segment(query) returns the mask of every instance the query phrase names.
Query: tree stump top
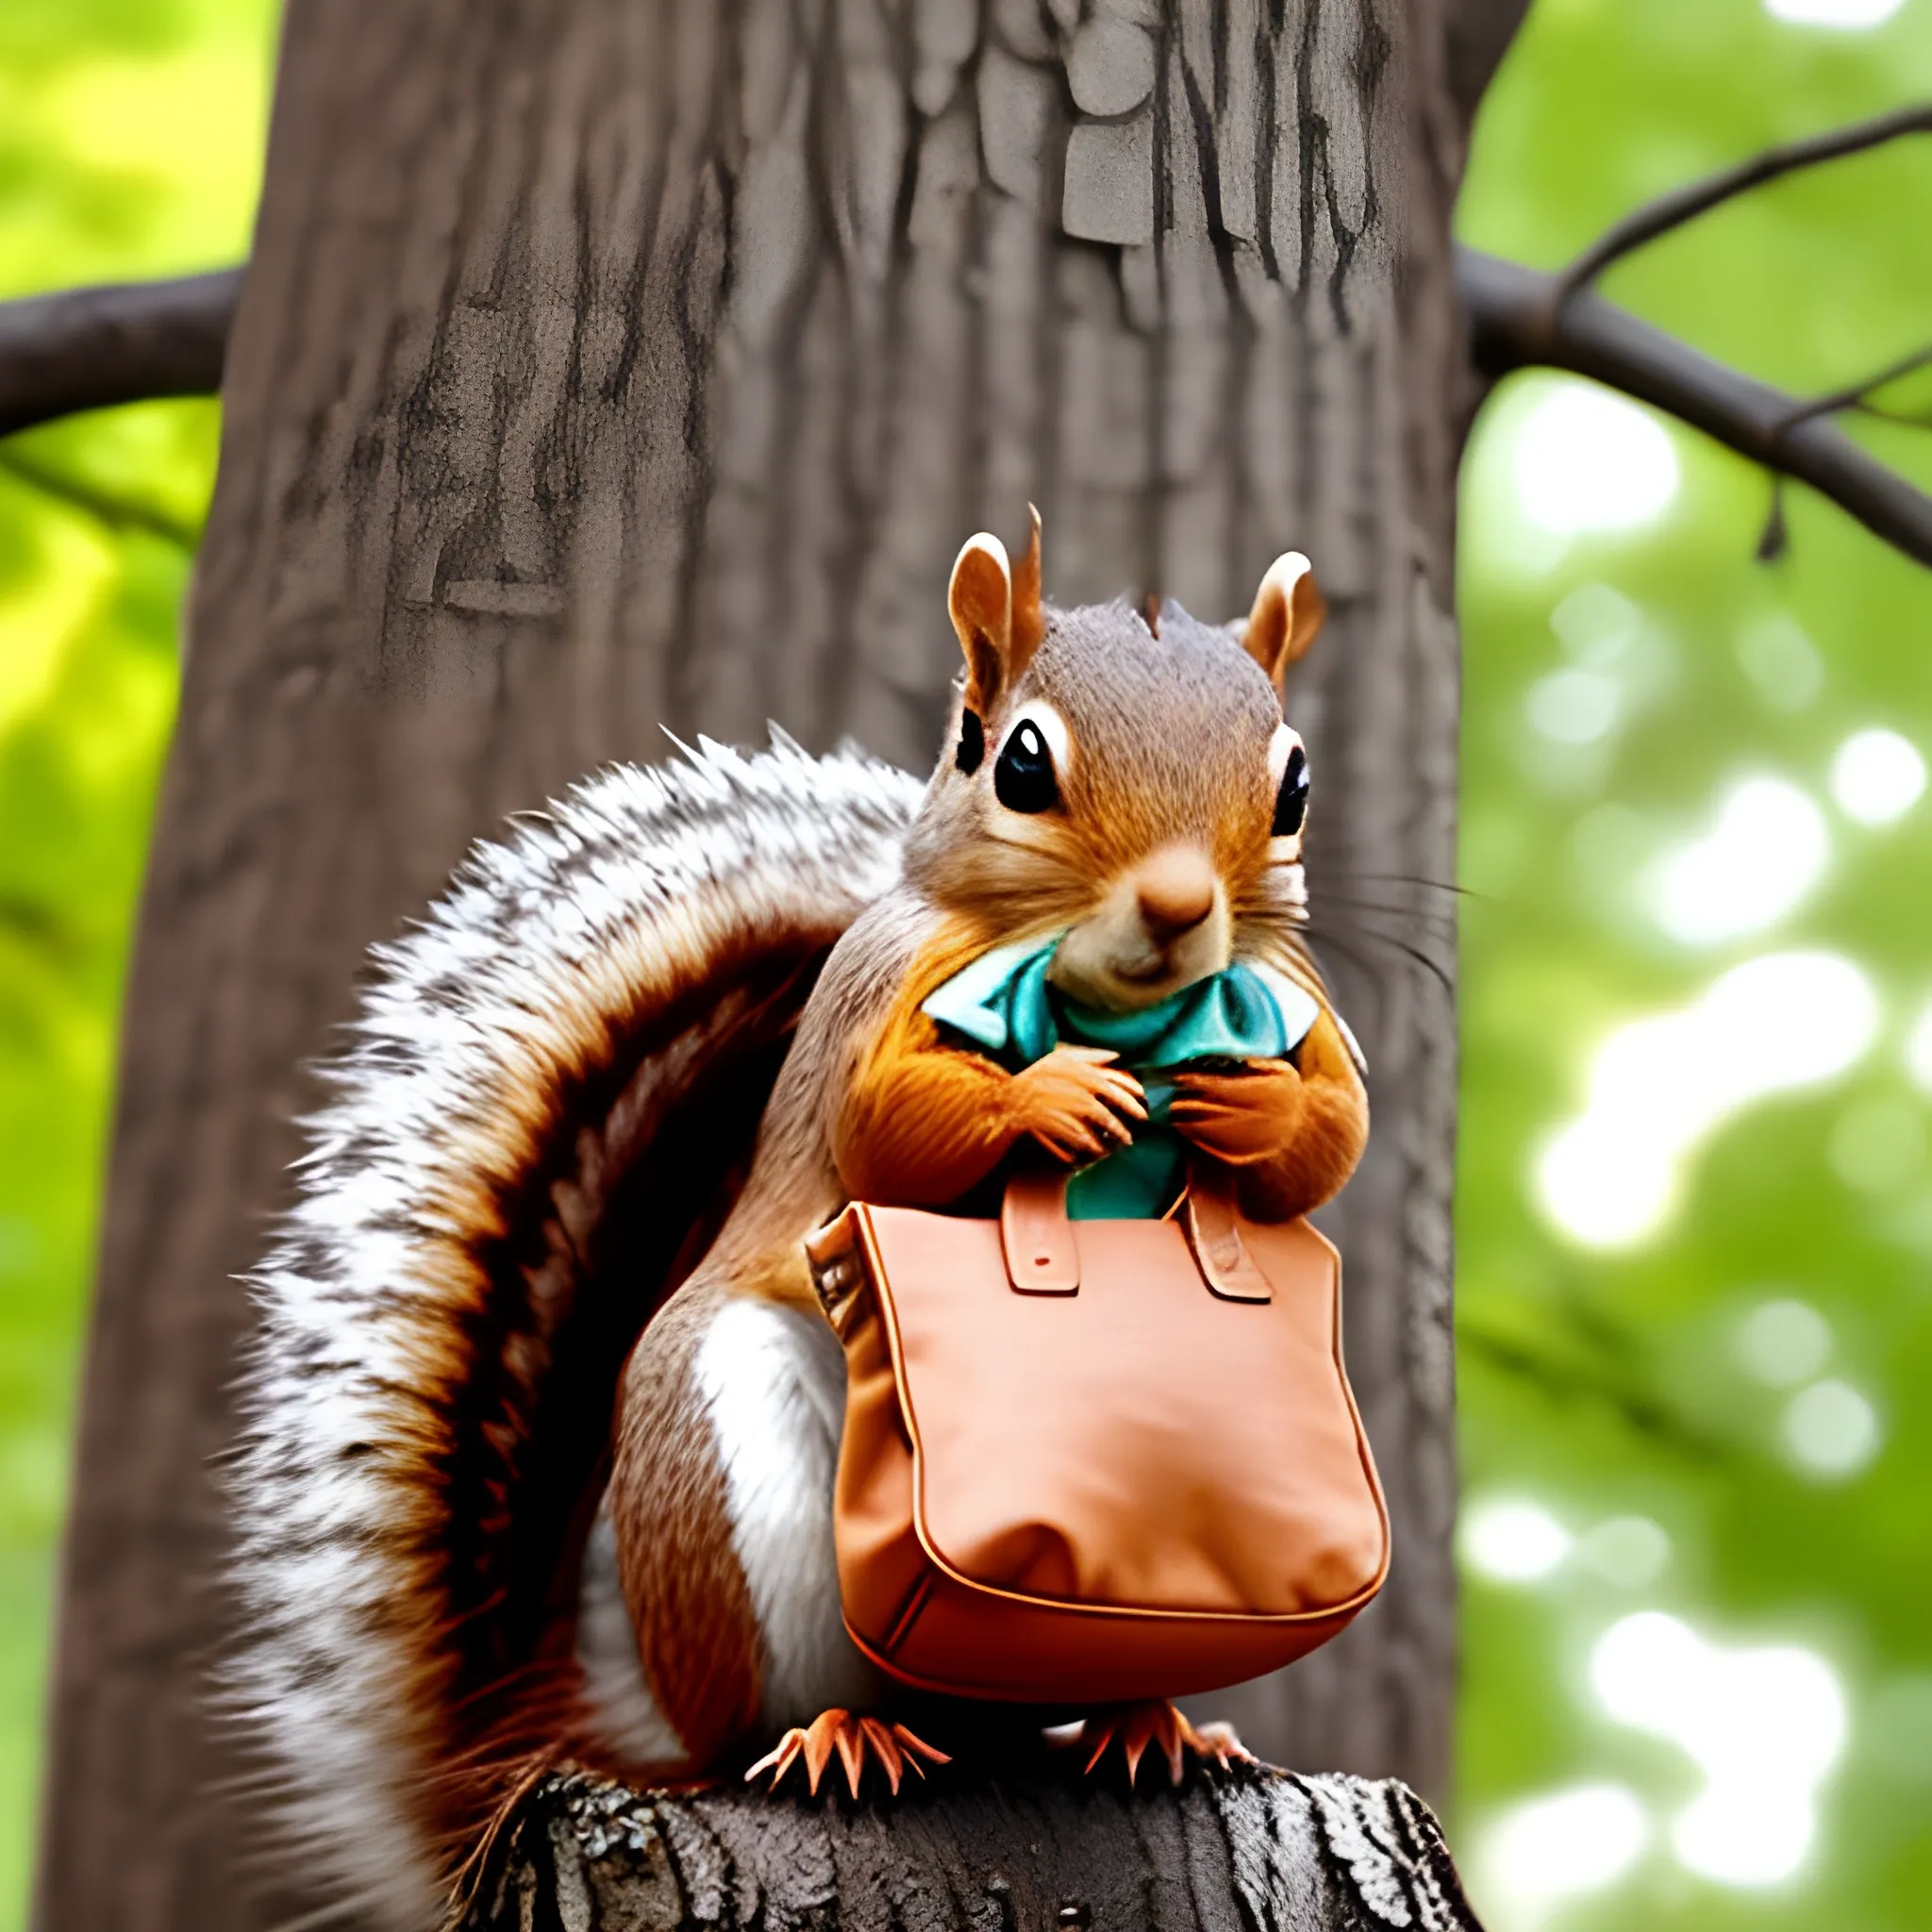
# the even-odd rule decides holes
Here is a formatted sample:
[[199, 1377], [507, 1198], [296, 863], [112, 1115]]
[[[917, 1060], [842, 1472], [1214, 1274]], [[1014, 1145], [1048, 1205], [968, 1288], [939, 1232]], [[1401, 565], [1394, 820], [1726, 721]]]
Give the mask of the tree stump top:
[[917, 1789], [891, 1802], [766, 1795], [736, 1788], [683, 1793], [642, 1791], [581, 1774], [556, 1775], [531, 1792], [483, 1870], [462, 1932], [691, 1932], [754, 1927], [765, 1932], [1479, 1932], [1433, 1814], [1405, 1785], [1245, 1765], [1154, 1792], [1043, 1774]]

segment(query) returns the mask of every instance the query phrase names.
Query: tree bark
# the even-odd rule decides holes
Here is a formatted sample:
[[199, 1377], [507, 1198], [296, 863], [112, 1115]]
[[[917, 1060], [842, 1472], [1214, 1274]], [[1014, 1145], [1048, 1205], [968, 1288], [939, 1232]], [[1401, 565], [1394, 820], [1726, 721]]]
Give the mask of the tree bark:
[[1312, 887], [1341, 1000], [1367, 1047], [1376, 1124], [1368, 1161], [1325, 1223], [1346, 1254], [1349, 1359], [1394, 1517], [1395, 1570], [1379, 1604], [1340, 1641], [1282, 1678], [1217, 1703], [1272, 1757], [1443, 1787], [1454, 1677], [1450, 1204], [1456, 1046], [1448, 989], [1374, 933], [1447, 953], [1441, 921], [1418, 927], [1414, 882], [1452, 877], [1457, 659], [1450, 606], [1454, 472], [1469, 379], [1453, 291], [1448, 214], [1463, 144], [1439, 0], [291, 0], [258, 238], [227, 356], [223, 461], [193, 600], [185, 683], [139, 929], [65, 1574], [38, 1914], [45, 1928], [263, 1925], [304, 1906], [292, 1874], [256, 1899], [236, 1876], [253, 1807], [206, 1691], [236, 1617], [217, 1580], [225, 1538], [213, 1479], [246, 1303], [233, 1277], [256, 1259], [308, 1091], [300, 1069], [329, 1047], [363, 949], [423, 907], [471, 840], [607, 758], [657, 757], [660, 725], [753, 741], [770, 717], [818, 746], [846, 732], [915, 769], [928, 764], [957, 657], [942, 608], [949, 558], [975, 526], [1018, 535], [1029, 497], [1045, 515], [1047, 591], [1061, 604], [1160, 589], [1202, 616], [1237, 617], [1281, 548], [1313, 556], [1334, 616], [1289, 698], [1318, 771]]
[[691, 1932], [757, 1925], [764, 1932], [904, 1926], [937, 1932], [1214, 1932], [1241, 1925], [1273, 1932], [1478, 1932], [1433, 1817], [1402, 1785], [1246, 1768], [1149, 1799], [1037, 1777], [966, 1790], [915, 1790], [891, 1806], [855, 1807], [836, 1798], [795, 1804], [749, 1793], [642, 1794], [586, 1779], [556, 1779], [534, 1794], [482, 1875], [462, 1932]]

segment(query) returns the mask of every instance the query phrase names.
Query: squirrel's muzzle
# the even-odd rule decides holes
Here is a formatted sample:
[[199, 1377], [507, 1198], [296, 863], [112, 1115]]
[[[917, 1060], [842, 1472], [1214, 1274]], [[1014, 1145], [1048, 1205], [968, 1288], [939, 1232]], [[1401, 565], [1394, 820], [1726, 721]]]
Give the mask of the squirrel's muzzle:
[[1094, 913], [1066, 933], [1049, 969], [1052, 982], [1079, 1003], [1103, 1009], [1130, 1010], [1152, 1005], [1191, 983], [1223, 970], [1229, 961], [1231, 934], [1227, 901], [1208, 853], [1198, 846], [1175, 843], [1148, 856], [1117, 879]]
[[1191, 848], [1176, 846], [1156, 854], [1141, 869], [1135, 879], [1136, 899], [1141, 920], [1153, 943], [1164, 947], [1206, 920], [1216, 905], [1215, 874], [1206, 854]]

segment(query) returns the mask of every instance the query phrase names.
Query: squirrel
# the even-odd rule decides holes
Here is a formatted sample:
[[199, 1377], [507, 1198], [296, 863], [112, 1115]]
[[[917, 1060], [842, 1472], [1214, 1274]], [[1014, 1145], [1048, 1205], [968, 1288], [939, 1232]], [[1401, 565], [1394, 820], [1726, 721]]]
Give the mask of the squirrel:
[[[841, 1623], [831, 1526], [845, 1361], [813, 1291], [802, 1242], [852, 1199], [936, 1208], [961, 1203], [1024, 1154], [1086, 1168], [1133, 1141], [1150, 1111], [1146, 1085], [1105, 1048], [1066, 1042], [1016, 1069], [958, 1036], [925, 1003], [971, 962], [1023, 941], [1048, 947], [1054, 996], [1100, 1012], [1135, 1013], [1246, 960], [1298, 987], [1313, 1021], [1285, 1057], [1182, 1065], [1165, 1103], [1168, 1128], [1234, 1171], [1245, 1212], [1283, 1220], [1320, 1206], [1353, 1172], [1368, 1133], [1361, 1060], [1302, 939], [1308, 759], [1281, 713], [1281, 680], [1325, 614], [1306, 558], [1278, 558], [1242, 624], [1203, 625], [1174, 603], [1059, 609], [1042, 603], [1038, 515], [1019, 564], [986, 533], [958, 553], [947, 602], [964, 656], [938, 767], [925, 786], [849, 748], [814, 759], [780, 734], [756, 757], [703, 741], [679, 764], [609, 769], [471, 856], [420, 926], [374, 951], [374, 970], [298, 1171], [297, 1199], [251, 1284], [258, 1306], [231, 1480], [239, 1524], [235, 1577], [249, 1622], [228, 1689], [269, 1758], [287, 1819], [349, 1909], [399, 1928], [433, 1925], [452, 1912], [496, 1824], [532, 1778], [566, 1761], [637, 1782], [808, 1762], [812, 1782], [836, 1748], [855, 1784], [868, 1753], [892, 1776], [945, 1756], [908, 1727]], [[1174, 1714], [1124, 1740], [1134, 1759], [1149, 1736], [1213, 1749]]]

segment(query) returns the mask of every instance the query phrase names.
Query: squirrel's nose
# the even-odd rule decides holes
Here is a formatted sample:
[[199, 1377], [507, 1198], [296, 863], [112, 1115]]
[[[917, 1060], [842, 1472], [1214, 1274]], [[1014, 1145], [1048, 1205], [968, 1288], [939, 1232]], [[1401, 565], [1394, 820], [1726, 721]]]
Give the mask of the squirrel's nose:
[[1199, 924], [1211, 912], [1215, 898], [1215, 876], [1206, 854], [1191, 848], [1174, 847], [1155, 855], [1141, 869], [1135, 883], [1140, 915], [1151, 938], [1158, 944], [1168, 943]]

